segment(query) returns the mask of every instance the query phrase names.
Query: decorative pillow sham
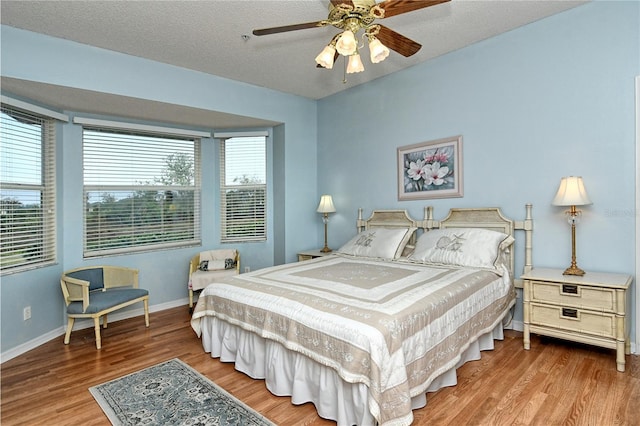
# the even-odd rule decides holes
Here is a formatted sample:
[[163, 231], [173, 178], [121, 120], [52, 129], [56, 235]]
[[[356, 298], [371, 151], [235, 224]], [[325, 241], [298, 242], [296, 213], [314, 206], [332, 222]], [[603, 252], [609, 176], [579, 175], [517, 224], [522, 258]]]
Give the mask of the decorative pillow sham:
[[202, 271], [207, 271], [220, 270], [231, 269], [235, 268], [236, 264], [235, 259], [226, 258], [228, 259], [210, 260], [205, 260], [200, 262], [198, 269]]
[[417, 228], [411, 227], [409, 228], [375, 228], [366, 230], [358, 234], [336, 251], [339, 253], [356, 256], [389, 259], [396, 259], [400, 257], [405, 246]]
[[458, 266], [489, 269], [501, 272], [500, 266], [504, 263], [503, 254], [514, 241], [513, 237], [500, 232], [478, 228], [447, 228], [445, 229], [437, 229], [426, 232], [418, 238], [414, 252], [408, 257], [410, 261], [432, 264]]

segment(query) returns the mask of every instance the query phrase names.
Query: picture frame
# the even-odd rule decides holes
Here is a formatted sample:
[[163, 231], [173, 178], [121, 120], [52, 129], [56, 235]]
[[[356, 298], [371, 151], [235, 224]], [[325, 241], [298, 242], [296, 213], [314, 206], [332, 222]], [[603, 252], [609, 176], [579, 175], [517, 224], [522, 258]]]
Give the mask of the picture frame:
[[463, 197], [462, 135], [458, 135], [397, 148], [398, 186], [398, 200], [416, 200]]

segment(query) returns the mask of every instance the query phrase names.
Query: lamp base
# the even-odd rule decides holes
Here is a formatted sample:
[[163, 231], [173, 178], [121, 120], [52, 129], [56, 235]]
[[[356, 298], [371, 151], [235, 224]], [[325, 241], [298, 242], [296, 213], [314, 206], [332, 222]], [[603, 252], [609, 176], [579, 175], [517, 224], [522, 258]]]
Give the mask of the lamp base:
[[585, 275], [585, 271], [584, 271], [576, 266], [574, 265], [573, 265], [569, 267], [563, 272], [563, 275], [568, 275], [581, 276]]
[[325, 253], [333, 252], [332, 251], [332, 249], [331, 249], [326, 246], [320, 250], [320, 252]]

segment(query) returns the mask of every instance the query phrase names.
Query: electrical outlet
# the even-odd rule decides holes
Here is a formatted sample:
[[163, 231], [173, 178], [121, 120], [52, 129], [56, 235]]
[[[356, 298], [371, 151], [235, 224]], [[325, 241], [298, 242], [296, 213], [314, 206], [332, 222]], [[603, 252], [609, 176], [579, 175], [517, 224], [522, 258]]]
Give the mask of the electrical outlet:
[[31, 306], [25, 306], [23, 310], [23, 320], [25, 321], [30, 319], [31, 317]]
[[244, 269], [245, 274], [246, 273], [249, 273], [250, 271], [250, 267], [246, 266]]

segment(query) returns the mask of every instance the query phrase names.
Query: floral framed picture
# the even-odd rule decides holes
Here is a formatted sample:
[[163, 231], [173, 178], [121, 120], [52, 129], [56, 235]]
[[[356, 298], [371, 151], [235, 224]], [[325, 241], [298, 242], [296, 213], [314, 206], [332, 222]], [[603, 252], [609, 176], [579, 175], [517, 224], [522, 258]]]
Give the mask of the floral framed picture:
[[462, 135], [397, 148], [398, 174], [398, 200], [410, 200], [444, 198], [463, 197], [462, 139]]

